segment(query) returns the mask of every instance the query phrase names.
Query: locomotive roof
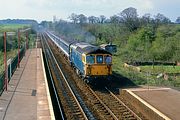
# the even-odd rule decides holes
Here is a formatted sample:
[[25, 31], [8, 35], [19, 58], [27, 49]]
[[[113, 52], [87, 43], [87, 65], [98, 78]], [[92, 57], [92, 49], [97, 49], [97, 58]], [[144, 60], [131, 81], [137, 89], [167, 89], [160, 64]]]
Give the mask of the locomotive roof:
[[99, 47], [92, 45], [88, 43], [82, 42], [79, 43], [75, 43], [73, 44], [73, 48], [77, 50], [78, 52], [88, 54], [102, 53], [103, 54], [112, 54], [107, 51]]

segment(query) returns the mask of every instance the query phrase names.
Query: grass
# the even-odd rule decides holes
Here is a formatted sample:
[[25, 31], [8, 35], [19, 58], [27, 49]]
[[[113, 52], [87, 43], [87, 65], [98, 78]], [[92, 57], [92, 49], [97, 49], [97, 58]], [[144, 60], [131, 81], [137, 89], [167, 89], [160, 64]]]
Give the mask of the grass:
[[141, 70], [146, 72], [147, 71], [155, 74], [156, 73], [180, 73], [180, 66], [165, 66], [161, 65], [159, 66], [153, 66], [155, 67], [151, 66], [140, 66]]
[[[2, 52], [0, 52], [0, 75], [4, 70], [4, 53]], [[12, 59], [16, 56], [18, 51], [16, 50], [18, 49], [13, 49], [15, 50], [12, 50], [8, 52], [7, 53], [7, 60], [11, 58]]]
[[[170, 75], [168, 80], [164, 80], [161, 76], [161, 78], [157, 78], [157, 74], [162, 73], [180, 73], [180, 66], [174, 66], [176, 67], [170, 66], [154, 66], [154, 68], [151, 66], [140, 66], [142, 72], [138, 72], [133, 70], [134, 69], [128, 68], [124, 68], [123, 65], [124, 64], [119, 56], [113, 56], [113, 72], [120, 74], [128, 78], [137, 85], [145, 85], [160, 86], [175, 87], [179, 89], [180, 87], [180, 76], [176, 76], [176, 77], [172, 75], [171, 77]], [[146, 74], [149, 73], [151, 74]]]
[[[7, 31], [5, 32], [11, 31], [9, 32], [16, 31], [20, 28], [29, 27], [31, 26], [24, 24], [0, 24], [0, 36], [4, 35], [3, 34], [3, 32]], [[0, 72], [1, 74], [4, 70], [4, 53], [2, 52], [0, 52]], [[13, 49], [7, 52], [7, 60], [10, 58], [14, 58], [17, 53], [17, 49]], [[8, 42], [9, 40], [14, 41], [14, 40], [16, 36], [12, 36], [14, 37], [7, 37]], [[1, 40], [0, 43], [0, 47], [4, 46], [3, 45], [2, 39], [3, 41], [2, 36], [0, 39]], [[15, 43], [13, 42], [12, 44], [14, 45]]]
[[26, 24], [4, 24], [0, 25], [0, 32], [9, 31], [15, 31], [19, 29], [19, 28], [30, 27], [30, 25]]

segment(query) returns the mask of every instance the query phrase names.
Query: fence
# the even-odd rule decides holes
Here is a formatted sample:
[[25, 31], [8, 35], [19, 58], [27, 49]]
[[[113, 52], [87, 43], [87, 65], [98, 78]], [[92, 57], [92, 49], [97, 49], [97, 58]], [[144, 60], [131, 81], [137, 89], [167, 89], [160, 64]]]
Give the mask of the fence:
[[[15, 71], [18, 65], [18, 54], [12, 59], [14, 60], [12, 60], [10, 65], [8, 65], [8, 82], [9, 82], [11, 77]], [[4, 82], [5, 72], [3, 72], [0, 76], [0, 97], [1, 95], [4, 90], [5, 80]], [[20, 51], [20, 62], [25, 54], [25, 47], [23, 47]]]

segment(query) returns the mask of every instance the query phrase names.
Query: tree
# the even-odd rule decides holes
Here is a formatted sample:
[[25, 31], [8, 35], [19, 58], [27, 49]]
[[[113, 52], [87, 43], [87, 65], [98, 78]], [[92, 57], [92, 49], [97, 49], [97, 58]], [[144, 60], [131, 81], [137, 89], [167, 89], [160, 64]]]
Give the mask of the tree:
[[95, 17], [95, 19], [96, 23], [100, 23], [100, 18], [99, 17]]
[[96, 23], [96, 17], [94, 16], [89, 16], [88, 19], [89, 23], [93, 23], [92, 24]]
[[122, 19], [126, 27], [131, 31], [132, 31], [136, 30], [139, 26], [139, 21], [137, 11], [135, 8], [131, 7], [125, 9], [118, 15], [122, 16]]
[[48, 22], [47, 21], [43, 21], [39, 24], [46, 28], [48, 25], [47, 26]]
[[78, 23], [78, 15], [74, 13], [73, 13], [69, 16], [70, 20], [72, 20], [74, 24]]
[[100, 23], [104, 23], [106, 19], [107, 18], [103, 15], [100, 15], [99, 20], [100, 18]]
[[122, 20], [122, 18], [120, 16], [114, 15], [110, 17], [110, 22], [113, 23], [117, 24], [121, 22]]
[[176, 20], [176, 23], [180, 24], [180, 18], [179, 16]]
[[160, 24], [167, 24], [171, 23], [171, 20], [162, 14], [160, 13], [158, 13], [155, 17], [155, 22], [158, 27]]
[[141, 25], [145, 25], [146, 26], [152, 23], [153, 19], [152, 17], [151, 19], [151, 14], [149, 13], [147, 13], [143, 15], [141, 19]]
[[79, 22], [80, 24], [87, 23], [87, 17], [85, 15], [81, 14], [79, 15], [78, 16]]
[[135, 61], [146, 61], [144, 60], [148, 61], [150, 57], [149, 57], [151, 53], [149, 51], [151, 47], [151, 45], [155, 38], [155, 32], [153, 28], [149, 26], [148, 27], [144, 27], [138, 30], [136, 34], [133, 34], [129, 36], [128, 42], [126, 47], [126, 51], [130, 52], [128, 53], [130, 54], [125, 56], [129, 56], [127, 57], [131, 59], [129, 60], [127, 60], [132, 62]]

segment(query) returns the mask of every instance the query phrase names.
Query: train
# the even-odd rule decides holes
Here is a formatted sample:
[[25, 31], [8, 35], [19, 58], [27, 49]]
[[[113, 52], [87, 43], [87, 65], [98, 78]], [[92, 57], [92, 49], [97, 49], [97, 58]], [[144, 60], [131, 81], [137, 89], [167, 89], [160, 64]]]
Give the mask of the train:
[[85, 42], [70, 41], [64, 40], [52, 33], [52, 32], [47, 31], [45, 32], [48, 36], [53, 42], [63, 53], [64, 57], [66, 57], [70, 63], [71, 66], [75, 69], [76, 73], [80, 76], [87, 82], [93, 82], [94, 80], [101, 79], [106, 80], [104, 79], [109, 79], [112, 74], [112, 54], [109, 52], [101, 48], [90, 44]]

